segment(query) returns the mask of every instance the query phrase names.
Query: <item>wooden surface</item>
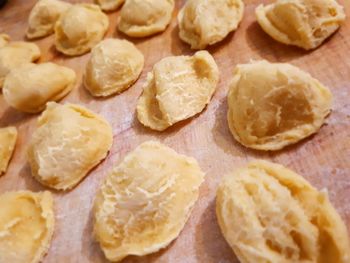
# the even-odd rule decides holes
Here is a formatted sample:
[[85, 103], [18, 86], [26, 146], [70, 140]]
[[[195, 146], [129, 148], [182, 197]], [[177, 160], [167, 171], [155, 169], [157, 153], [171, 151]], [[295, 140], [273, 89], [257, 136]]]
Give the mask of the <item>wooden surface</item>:
[[[145, 56], [145, 65], [142, 75], [135, 85], [120, 95], [105, 99], [95, 99], [88, 94], [81, 84], [81, 76], [89, 55], [73, 58], [68, 58], [56, 52], [53, 43], [53, 36], [36, 41], [43, 53], [40, 62], [51, 61], [73, 68], [79, 76], [79, 81], [74, 90], [62, 101], [67, 102], [78, 103], [104, 116], [112, 124], [114, 135], [114, 144], [106, 160], [97, 167], [74, 190], [64, 193], [54, 193], [55, 201], [56, 223], [54, 237], [44, 263], [90, 263], [98, 263], [106, 261], [98, 245], [92, 238], [92, 217], [91, 208], [96, 190], [113, 165], [117, 165], [126, 154], [142, 142], [150, 139], [158, 140], [179, 152], [196, 158], [206, 174], [206, 179], [200, 190], [200, 196], [191, 216], [180, 236], [167, 248], [158, 253], [142, 258], [130, 257], [123, 262], [144, 262], [219, 263], [238, 262], [220, 233], [215, 216], [215, 192], [221, 177], [226, 173], [244, 165], [249, 160], [256, 158], [268, 159], [282, 164], [296, 171], [320, 189], [327, 188], [333, 203], [350, 229], [350, 21], [350, 17], [339, 31], [318, 49], [312, 52], [305, 52], [299, 49], [279, 44], [264, 33], [255, 21], [254, 10], [259, 1], [247, 0], [244, 18], [238, 30], [228, 36], [225, 40], [209, 49], [220, 68], [221, 78], [217, 91], [207, 109], [197, 116], [162, 133], [154, 132], [142, 126], [135, 117], [135, 106], [147, 73], [152, 69], [153, 64], [162, 58], [170, 55], [193, 54], [188, 46], [179, 40], [175, 15], [169, 28], [163, 33], [149, 38], [132, 40]], [[249, 62], [252, 58], [291, 63], [309, 72], [330, 88], [334, 96], [334, 104], [332, 113], [318, 134], [284, 150], [273, 153], [265, 153], [246, 149], [235, 141], [229, 131], [226, 120], [227, 105], [226, 96], [233, 69], [236, 64]], [[15, 125], [19, 130], [19, 137], [15, 153], [7, 173], [0, 178], [0, 193], [12, 190], [27, 189], [38, 191], [46, 189], [33, 179], [26, 161], [26, 147], [36, 124], [37, 115], [24, 114], [8, 107], [0, 94], [0, 126]], [[0, 32], [8, 33], [14, 41], [24, 39], [28, 15], [35, 0], [9, 0], [8, 5], [0, 11]], [[119, 12], [109, 13], [110, 25], [107, 37], [126, 38], [116, 31], [116, 22]], [[177, 10], [181, 7], [184, 1], [177, 1]], [[342, 1], [345, 5], [349, 7], [349, 2]]]

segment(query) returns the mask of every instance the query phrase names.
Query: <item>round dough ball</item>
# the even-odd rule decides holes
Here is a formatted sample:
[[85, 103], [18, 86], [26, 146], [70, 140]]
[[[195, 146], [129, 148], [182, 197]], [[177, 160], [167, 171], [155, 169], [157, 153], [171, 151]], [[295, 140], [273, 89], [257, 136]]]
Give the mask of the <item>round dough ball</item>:
[[172, 13], [174, 9], [174, 0], [126, 0], [124, 5], [121, 10], [120, 17], [118, 24], [118, 29], [124, 33], [132, 37], [144, 37], [148, 36], [164, 31], [170, 22], [172, 17]]
[[5, 78], [3, 89], [4, 100], [12, 107], [24, 112], [35, 113], [44, 110], [45, 106], [48, 101], [58, 101], [68, 94], [73, 88], [76, 82], [76, 74], [72, 69], [48, 62], [49, 63], [35, 64], [31, 63], [25, 64], [11, 71]]
[[248, 166], [224, 177], [217, 191], [216, 204], [216, 212], [219, 225], [225, 238], [237, 256], [240, 262], [245, 263], [270, 262], [289, 263], [323, 262], [341, 263], [350, 262], [350, 246], [346, 227], [340, 216], [330, 202], [326, 191], [319, 191], [310, 185], [303, 177], [280, 165], [265, 161], [253, 161]]
[[137, 80], [141, 73], [144, 65], [144, 55], [136, 48], [134, 44], [126, 40], [110, 39], [105, 39], [92, 50], [91, 57], [87, 65], [84, 77], [85, 88], [94, 96], [107, 96], [124, 91], [128, 88]]
[[192, 49], [204, 49], [207, 45], [212, 45], [222, 40], [232, 31], [236, 30], [243, 16], [244, 8], [244, 4], [242, 0], [188, 0], [180, 11], [178, 16], [179, 30], [179, 35], [182, 40], [187, 43], [190, 44]]
[[61, 15], [55, 26], [55, 45], [57, 50], [67, 55], [72, 56], [82, 55], [83, 54], [90, 51], [93, 47], [101, 41], [107, 31], [109, 24], [108, 17], [103, 13], [98, 5], [90, 4], [76, 4], [71, 7]]
[[96, 195], [94, 207], [94, 234], [108, 260], [116, 262], [121, 260], [129, 255], [141, 256], [155, 252], [167, 246], [179, 235], [190, 215], [193, 207], [198, 197], [199, 188], [203, 180], [204, 175], [195, 159], [180, 154], [158, 142], [150, 141], [143, 143], [125, 157], [123, 161], [109, 174]]
[[28, 159], [34, 178], [44, 185], [57, 190], [66, 190], [75, 187], [89, 172], [94, 167], [105, 158], [112, 145], [113, 137], [111, 126], [104, 118], [79, 105], [69, 104], [61, 105], [54, 102], [48, 102], [46, 109], [38, 119], [38, 128], [33, 134], [28, 149]]
[[275, 2], [265, 6], [260, 4], [256, 9], [256, 16], [258, 22], [266, 33], [276, 40], [284, 44], [297, 46], [308, 50], [316, 48], [322, 44], [322, 42], [335, 32], [340, 26], [345, 19], [345, 14], [342, 6], [338, 4], [335, 0], [278, 0]]
[[26, 34], [27, 38], [31, 39], [43, 37], [50, 35], [54, 32], [54, 27], [56, 22], [62, 13], [66, 11], [72, 4], [58, 0], [39, 0], [35, 5], [31, 11], [29, 17], [28, 26]]
[[41, 55], [39, 47], [33, 43], [24, 42], [18, 41], [20, 42], [12, 42], [6, 45], [0, 49], [0, 89], [1, 89], [6, 76], [11, 70], [20, 66], [27, 63], [36, 61]]
[[286, 146], [297, 142], [305, 138], [318, 131], [324, 122], [327, 115], [329, 114], [332, 100], [332, 95], [328, 88], [324, 86], [317, 80], [313, 78], [307, 73], [290, 64], [282, 63], [270, 63], [266, 61], [258, 61], [247, 64], [238, 65], [234, 72], [234, 77], [228, 95], [228, 122], [231, 132], [237, 141], [248, 147], [261, 150], [279, 150]]
[[9, 35], [5, 34], [0, 34], [0, 48], [5, 46], [10, 40], [10, 39]]
[[119, 8], [124, 2], [124, 0], [95, 0], [96, 3], [100, 5], [101, 9], [105, 11], [113, 11]]
[[200, 51], [191, 56], [180, 56], [168, 57], [163, 59], [154, 65], [153, 71], [149, 74], [142, 94], [138, 101], [137, 108], [137, 115], [139, 120], [142, 124], [155, 130], [162, 131], [178, 122], [189, 118], [202, 111], [210, 101], [216, 89], [219, 78], [219, 71], [214, 59], [207, 51]]

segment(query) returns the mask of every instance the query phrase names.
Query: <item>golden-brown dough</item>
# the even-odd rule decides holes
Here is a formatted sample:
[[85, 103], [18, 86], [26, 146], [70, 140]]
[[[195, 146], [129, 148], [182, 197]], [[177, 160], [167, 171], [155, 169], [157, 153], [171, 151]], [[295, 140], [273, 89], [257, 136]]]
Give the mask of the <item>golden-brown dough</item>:
[[33, 43], [24, 42], [18, 41], [20, 42], [12, 42], [1, 48], [0, 49], [0, 89], [2, 88], [4, 80], [7, 74], [13, 69], [23, 64], [36, 61], [41, 55], [39, 47]]
[[48, 251], [54, 230], [54, 223], [53, 200], [52, 194], [48, 191], [35, 193], [30, 191], [19, 191], [15, 192], [7, 192], [0, 195], [0, 262], [5, 263], [37, 263], [41, 262], [43, 258]]
[[262, 150], [279, 150], [286, 146], [297, 142], [305, 138], [318, 131], [324, 122], [327, 115], [329, 114], [332, 100], [332, 95], [328, 88], [324, 86], [317, 80], [313, 78], [307, 73], [287, 63], [270, 63], [266, 61], [258, 61], [247, 64], [241, 64], [236, 67], [228, 95], [228, 102], [229, 110], [227, 115], [229, 127], [235, 139], [247, 147]]
[[94, 96], [108, 96], [117, 93], [119, 93], [129, 88], [138, 78], [144, 66], [144, 55], [136, 48], [134, 44], [126, 40], [110, 39], [106, 39], [92, 49], [91, 57], [87, 65], [84, 77], [85, 88]]
[[187, 43], [190, 44], [192, 49], [204, 49], [206, 46], [214, 44], [222, 40], [232, 31], [236, 30], [243, 16], [244, 8], [244, 4], [242, 0], [188, 0], [180, 11], [178, 16], [179, 30], [179, 35], [182, 40]]
[[9, 163], [14, 151], [17, 139], [17, 129], [14, 127], [7, 127], [3, 128], [0, 128], [0, 175], [1, 175], [6, 172]]
[[38, 120], [38, 127], [32, 136], [28, 150], [28, 158], [31, 168], [33, 176], [42, 184], [57, 190], [66, 190], [75, 187], [88, 173], [88, 172], [105, 158], [112, 144], [113, 137], [111, 127], [106, 120], [102, 117], [81, 106], [70, 104], [61, 105], [53, 102], [49, 102], [45, 110]]
[[102, 40], [108, 28], [109, 22], [108, 17], [103, 13], [98, 5], [90, 4], [76, 4], [71, 7], [61, 15], [55, 26], [55, 45], [57, 50], [67, 55], [72, 56], [81, 55], [88, 52], [97, 44]]
[[9, 35], [5, 34], [0, 34], [0, 48], [5, 46], [10, 40], [10, 39]]
[[72, 5], [66, 2], [58, 0], [39, 0], [35, 5], [31, 11], [28, 22], [28, 26], [26, 34], [27, 38], [30, 39], [38, 38], [47, 36], [54, 33], [54, 27], [56, 22], [62, 13], [66, 11], [66, 10]]
[[47, 63], [38, 64], [28, 63], [20, 66], [12, 71], [6, 76], [3, 87], [3, 93], [5, 101], [11, 106], [23, 112], [35, 113], [44, 110], [45, 106], [48, 101], [58, 101], [68, 94], [74, 87], [76, 80], [76, 74], [72, 69], [49, 62]]
[[100, 5], [101, 9], [105, 11], [113, 11], [117, 9], [123, 4], [125, 0], [95, 0], [96, 3]]
[[256, 16], [258, 22], [266, 33], [276, 40], [285, 44], [298, 46], [307, 50], [316, 48], [339, 28], [341, 24], [345, 19], [345, 14], [342, 6], [338, 4], [335, 0], [278, 0], [275, 2], [265, 6], [261, 4], [256, 9]]
[[218, 68], [212, 56], [206, 51], [200, 51], [191, 56], [180, 56], [168, 57], [163, 59], [154, 65], [153, 71], [149, 75], [143, 93], [139, 99], [137, 106], [137, 115], [140, 122], [151, 129], [162, 131], [176, 123], [191, 117], [203, 110], [210, 101], [216, 89], [219, 78], [219, 73]]
[[97, 194], [94, 206], [94, 232], [107, 259], [114, 262], [119, 261], [129, 255], [136, 255], [141, 256], [155, 252], [165, 247], [177, 237], [184, 226], [198, 197], [199, 187], [203, 180], [204, 175], [195, 159], [180, 154], [158, 142], [149, 141], [142, 144], [126, 156], [122, 162], [108, 175]]
[[221, 230], [225, 238], [239, 259], [243, 263], [270, 262], [297, 263], [350, 263], [350, 248], [348, 235], [346, 227], [340, 216], [330, 202], [326, 191], [318, 191], [299, 175], [281, 165], [265, 161], [255, 161], [248, 164], [248, 166], [226, 176], [222, 181], [217, 191], [216, 206], [216, 213]]
[[124, 33], [130, 36], [135, 37], [143, 37], [148, 36], [164, 31], [170, 22], [174, 8], [174, 0], [126, 0], [121, 10], [120, 17], [118, 24], [118, 29]]

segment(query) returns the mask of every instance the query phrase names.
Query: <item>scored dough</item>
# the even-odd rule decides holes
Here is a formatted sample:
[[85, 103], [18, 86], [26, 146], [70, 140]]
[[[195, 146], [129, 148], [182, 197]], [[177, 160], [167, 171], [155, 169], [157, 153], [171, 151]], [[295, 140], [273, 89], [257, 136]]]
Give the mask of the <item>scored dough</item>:
[[190, 44], [192, 49], [204, 49], [207, 45], [212, 45], [224, 39], [230, 32], [236, 30], [243, 17], [244, 8], [244, 4], [242, 0], [188, 0], [180, 11], [178, 17], [179, 31], [179, 35], [182, 40], [187, 43]]
[[165, 247], [177, 237], [184, 226], [198, 197], [199, 187], [203, 180], [204, 175], [195, 159], [180, 154], [158, 142], [149, 141], [142, 144], [126, 156], [122, 162], [108, 175], [97, 194], [94, 206], [94, 232], [97, 239], [108, 260], [113, 261], [119, 261], [129, 255], [141, 256], [155, 252]]
[[43, 37], [47, 36], [54, 33], [54, 26], [60, 15], [68, 9], [72, 5], [68, 3], [58, 0], [39, 0], [35, 5], [31, 11], [29, 16], [27, 32], [26, 33], [27, 38], [31, 39]]
[[265, 6], [261, 4], [256, 9], [256, 16], [258, 22], [266, 33], [279, 42], [289, 45], [294, 45], [308, 50], [316, 48], [339, 28], [341, 24], [345, 19], [345, 14], [342, 6], [338, 4], [335, 0], [278, 0], [275, 2]]
[[248, 167], [240, 169], [224, 177], [217, 191], [216, 206], [216, 213], [221, 230], [226, 240], [242, 263], [270, 262], [299, 263], [343, 263], [350, 262], [350, 248], [348, 235], [346, 227], [340, 216], [330, 202], [326, 191], [319, 191], [310, 185], [304, 178], [281, 165], [265, 161], [255, 161], [248, 164]]
[[7, 127], [3, 128], [0, 128], [0, 175], [1, 175], [6, 172], [9, 163], [14, 151], [17, 139], [17, 129], [14, 127]]
[[174, 8], [174, 0], [126, 0], [124, 5], [121, 10], [120, 17], [118, 24], [118, 29], [124, 33], [130, 36], [135, 37], [143, 37], [148, 36], [164, 31], [170, 22]]
[[126, 40], [110, 39], [106, 39], [93, 48], [90, 59], [87, 65], [84, 77], [84, 84], [88, 91], [94, 96], [107, 96], [124, 91], [128, 88], [137, 80], [140, 75], [144, 65], [144, 55], [136, 48], [134, 44]]
[[119, 8], [124, 2], [124, 0], [95, 0], [96, 3], [100, 5], [101, 9], [105, 11], [113, 11]]
[[49, 62], [47, 63], [38, 64], [28, 63], [23, 65], [13, 70], [6, 76], [3, 87], [3, 93], [5, 101], [11, 106], [23, 112], [35, 113], [44, 110], [45, 106], [48, 101], [58, 101], [68, 94], [74, 87], [76, 80], [76, 74], [72, 69], [54, 64], [54, 63]]
[[313, 78], [307, 73], [287, 63], [270, 63], [266, 61], [257, 61], [249, 64], [241, 64], [236, 67], [228, 95], [228, 102], [229, 110], [227, 115], [229, 127], [235, 139], [247, 147], [262, 150], [279, 150], [286, 146], [297, 142], [305, 138], [318, 131], [324, 122], [327, 115], [329, 114], [332, 100], [332, 95], [328, 88], [324, 86], [317, 80]]
[[106, 120], [102, 117], [81, 106], [70, 104], [61, 105], [53, 102], [48, 102], [46, 109], [38, 119], [38, 127], [32, 136], [28, 149], [28, 160], [32, 171], [32, 175], [42, 184], [57, 190], [66, 190], [75, 187], [88, 173], [88, 172], [105, 158], [112, 144], [113, 137], [111, 127]]
[[5, 46], [6, 45], [7, 45], [10, 40], [10, 39], [9, 35], [5, 34], [0, 34], [0, 48]]
[[2, 88], [4, 80], [7, 74], [13, 69], [23, 64], [36, 61], [41, 55], [39, 47], [35, 44], [26, 42], [18, 41], [20, 42], [13, 42], [9, 43], [0, 49], [0, 89]]
[[218, 68], [212, 56], [206, 51], [200, 51], [191, 56], [182, 56], [168, 57], [163, 59], [154, 65], [153, 71], [149, 75], [142, 94], [138, 101], [137, 108], [137, 115], [139, 120], [142, 124], [155, 130], [161, 131], [171, 126], [177, 122], [187, 119], [202, 111], [210, 101], [215, 91], [219, 78], [219, 73]]
[[48, 191], [35, 193], [30, 191], [18, 191], [16, 192], [7, 192], [0, 195], [0, 256], [0, 262], [7, 263], [37, 263], [41, 262], [43, 258], [48, 251], [54, 230], [54, 223], [53, 200], [52, 194]]
[[81, 55], [88, 52], [97, 44], [102, 40], [108, 28], [109, 22], [108, 17], [103, 13], [98, 5], [90, 4], [75, 4], [61, 15], [55, 26], [55, 45], [57, 50], [67, 55], [72, 56]]

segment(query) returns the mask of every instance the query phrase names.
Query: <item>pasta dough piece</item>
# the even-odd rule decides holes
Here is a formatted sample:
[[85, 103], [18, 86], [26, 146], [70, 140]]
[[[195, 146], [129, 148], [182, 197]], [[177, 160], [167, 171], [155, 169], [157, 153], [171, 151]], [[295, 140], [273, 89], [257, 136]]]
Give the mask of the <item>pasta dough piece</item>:
[[119, 8], [124, 2], [124, 0], [95, 0], [96, 3], [100, 5], [101, 9], [105, 11], [113, 11]]
[[228, 96], [228, 122], [231, 132], [235, 139], [247, 147], [262, 150], [279, 150], [286, 146], [297, 142], [305, 138], [318, 131], [324, 122], [327, 115], [329, 114], [332, 100], [332, 95], [328, 88], [324, 86], [317, 80], [313, 78], [307, 73], [290, 64], [282, 63], [270, 63], [266, 61], [258, 61], [248, 64], [238, 65], [235, 70], [233, 79]]
[[48, 191], [35, 193], [30, 191], [18, 191], [16, 192], [7, 192], [0, 195], [0, 215], [0, 262], [7, 263], [37, 263], [41, 262], [43, 258], [48, 251], [54, 230], [54, 223], [53, 200], [52, 194]]
[[154, 65], [153, 72], [149, 74], [143, 93], [139, 99], [137, 106], [137, 115], [140, 122], [145, 125], [155, 130], [161, 131], [171, 126], [177, 122], [187, 119], [202, 111], [206, 107], [215, 91], [219, 78], [219, 73], [218, 68], [212, 56], [206, 51], [200, 51], [191, 56], [166, 57]]
[[45, 106], [48, 101], [58, 101], [68, 94], [74, 87], [76, 80], [76, 73], [71, 69], [48, 62], [48, 63], [37, 64], [29, 63], [23, 65], [13, 70], [6, 76], [3, 88], [3, 92], [4, 98], [9, 105], [23, 112], [35, 113], [44, 110]]
[[187, 43], [190, 44], [192, 49], [204, 49], [207, 45], [212, 45], [222, 40], [232, 31], [236, 30], [243, 17], [244, 8], [244, 4], [242, 0], [188, 0], [180, 11], [178, 16], [179, 30], [179, 35], [182, 40]]
[[111, 128], [105, 119], [81, 106], [70, 104], [61, 105], [53, 102], [49, 102], [45, 110], [40, 117], [38, 121], [38, 127], [32, 137], [28, 150], [28, 158], [31, 168], [33, 176], [42, 184], [57, 190], [66, 190], [74, 187], [87, 175], [89, 171], [105, 158], [112, 144], [113, 137]]
[[101, 187], [96, 196], [94, 207], [95, 222], [94, 227], [94, 232], [106, 257], [111, 261], [119, 261], [129, 255], [136, 255], [141, 256], [155, 252], [165, 247], [177, 237], [184, 226], [198, 197], [199, 187], [203, 180], [204, 175], [195, 159], [177, 153], [173, 150], [157, 142], [148, 141], [140, 145], [132, 152], [128, 154], [118, 167], [114, 168]]
[[103, 13], [98, 5], [90, 4], [75, 4], [60, 16], [55, 26], [55, 45], [57, 50], [67, 55], [72, 56], [81, 55], [88, 52], [97, 44], [102, 40], [109, 26], [109, 21], [107, 16]]
[[6, 34], [0, 34], [0, 48], [5, 46], [10, 41], [10, 37]]
[[23, 64], [36, 61], [40, 56], [40, 50], [37, 45], [33, 43], [23, 42], [12, 42], [1, 48], [0, 49], [0, 88], [2, 88], [4, 80], [7, 74], [13, 69], [18, 67]]
[[0, 128], [0, 175], [4, 174], [6, 171], [9, 163], [14, 151], [17, 139], [17, 129], [14, 127], [6, 127], [4, 128]]
[[66, 11], [72, 5], [68, 3], [58, 0], [39, 0], [35, 5], [31, 11], [29, 17], [28, 26], [26, 34], [27, 38], [32, 39], [43, 37], [47, 36], [54, 33], [54, 26], [56, 22], [62, 13]]
[[327, 192], [317, 190], [299, 175], [281, 165], [265, 161], [255, 161], [248, 164], [248, 167], [239, 170], [225, 177], [218, 188], [216, 202], [216, 213], [221, 230], [225, 238], [242, 263], [268, 262], [301, 263], [346, 263], [350, 261], [350, 246], [346, 227], [341, 218], [328, 199]]
[[121, 10], [120, 17], [118, 24], [118, 29], [124, 33], [132, 37], [144, 37], [148, 36], [164, 31], [170, 22], [174, 8], [174, 0], [126, 0]]
[[115, 93], [119, 93], [129, 88], [137, 79], [141, 73], [144, 65], [144, 55], [136, 48], [134, 44], [126, 40], [110, 39], [106, 39], [96, 46], [92, 51], [91, 57], [87, 65], [84, 78], [85, 86], [93, 96], [108, 96]]
[[341, 24], [345, 19], [345, 14], [342, 6], [338, 4], [335, 0], [277, 0], [275, 3], [264, 6], [260, 4], [256, 10], [256, 16], [258, 22], [266, 33], [279, 42], [289, 45], [294, 45], [308, 50], [316, 48], [339, 28]]

